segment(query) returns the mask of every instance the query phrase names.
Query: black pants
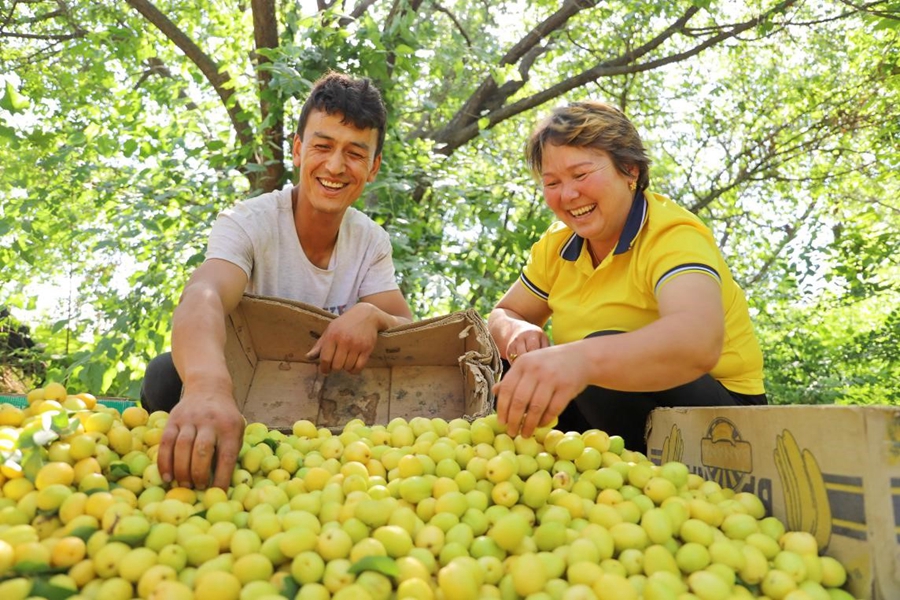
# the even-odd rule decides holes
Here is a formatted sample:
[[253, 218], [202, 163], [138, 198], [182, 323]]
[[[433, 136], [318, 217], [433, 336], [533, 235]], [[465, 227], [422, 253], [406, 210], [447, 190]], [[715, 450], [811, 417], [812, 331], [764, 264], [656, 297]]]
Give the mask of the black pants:
[[[766, 394], [746, 395], [730, 391], [714, 378], [707, 374], [689, 383], [666, 390], [654, 392], [625, 392], [590, 386], [572, 400], [559, 416], [556, 430], [584, 432], [590, 429], [600, 429], [611, 435], [618, 435], [623, 438], [627, 449], [646, 453], [645, 429], [650, 412], [658, 407], [693, 407], [767, 405]], [[503, 373], [509, 369], [509, 362], [502, 360]]]
[[730, 392], [719, 382], [707, 374], [694, 381], [671, 389], [655, 392], [625, 392], [590, 386], [571, 402], [559, 417], [558, 430], [583, 432], [589, 429], [600, 429], [611, 435], [619, 435], [624, 439], [626, 448], [646, 453], [645, 428], [650, 412], [658, 407], [694, 407], [760, 405], [768, 404], [765, 394], [751, 396]]
[[169, 412], [180, 400], [182, 389], [182, 382], [175, 368], [170, 351], [153, 358], [146, 369], [141, 389], [141, 404], [148, 412], [161, 411]]

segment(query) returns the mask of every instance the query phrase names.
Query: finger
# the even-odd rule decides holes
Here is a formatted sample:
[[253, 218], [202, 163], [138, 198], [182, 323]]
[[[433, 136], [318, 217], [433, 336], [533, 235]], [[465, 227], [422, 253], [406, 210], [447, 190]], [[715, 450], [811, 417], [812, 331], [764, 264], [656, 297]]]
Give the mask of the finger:
[[157, 459], [157, 463], [160, 475], [165, 483], [169, 483], [173, 480], [174, 470], [173, 460], [174, 458], [174, 445], [179, 433], [179, 429], [175, 423], [170, 421], [165, 427], [160, 441]]
[[544, 413], [543, 417], [539, 426], [544, 427], [552, 423], [554, 419], [558, 417], [565, 409], [571, 400], [564, 397], [564, 395], [554, 395], [554, 397]]
[[518, 381], [515, 389], [510, 395], [509, 406], [507, 416], [507, 434], [513, 438], [519, 433], [523, 419], [531, 404], [535, 387], [532, 382], [522, 379]]
[[567, 398], [566, 395], [557, 391], [552, 397], [550, 402], [544, 411], [544, 412], [538, 427], [545, 427], [552, 423], [554, 419], [558, 417], [570, 402], [572, 398]]
[[239, 454], [241, 436], [226, 436], [218, 439], [218, 446], [216, 450], [216, 464], [215, 475], [213, 485], [227, 491], [231, 483], [232, 476]]
[[335, 350], [333, 344], [324, 344], [319, 350], [319, 369], [321, 373], [326, 375], [330, 373], [332, 369], [332, 364]]
[[523, 414], [521, 423], [520, 432], [523, 437], [531, 437], [535, 429], [543, 418], [543, 416], [553, 397], [553, 390], [551, 386], [547, 384], [541, 384], [536, 387]]
[[196, 488], [201, 489], [205, 489], [208, 485], [210, 477], [212, 459], [215, 451], [216, 436], [214, 428], [206, 426], [200, 429], [195, 437], [193, 447], [193, 454], [190, 467], [191, 473], [191, 480]]
[[321, 345], [321, 338], [319, 338], [311, 349], [306, 353], [305, 358], [308, 360], [314, 360], [318, 358], [321, 350], [320, 343]]
[[548, 336], [546, 334], [542, 333], [539, 339], [540, 343], [539, 348], [547, 348], [551, 346]]
[[196, 432], [196, 428], [192, 425], [185, 425], [180, 429], [174, 445], [174, 481], [181, 486], [189, 487], [192, 480], [190, 467], [192, 456], [192, 449]]
[[497, 409], [497, 416], [499, 424], [506, 424], [508, 416], [510, 396], [510, 392], [515, 386], [515, 380], [518, 376], [516, 371], [512, 369], [504, 375], [502, 380], [494, 386], [494, 391], [496, 399]]
[[349, 371], [354, 374], [357, 374], [361, 372], [367, 363], [370, 355], [367, 353], [360, 353], [357, 357], [355, 362], [352, 367]]
[[331, 363], [331, 370], [335, 371], [344, 370], [346, 369], [349, 359], [349, 355], [345, 348], [339, 346], [335, 351]]

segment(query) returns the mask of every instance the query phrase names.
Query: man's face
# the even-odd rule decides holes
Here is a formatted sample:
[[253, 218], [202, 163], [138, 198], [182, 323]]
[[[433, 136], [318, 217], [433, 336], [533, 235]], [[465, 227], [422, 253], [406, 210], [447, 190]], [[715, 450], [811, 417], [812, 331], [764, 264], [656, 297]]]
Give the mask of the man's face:
[[293, 148], [293, 165], [300, 168], [299, 181], [299, 196], [301, 202], [307, 202], [316, 211], [331, 214], [342, 214], [362, 193], [366, 183], [374, 180], [381, 163], [381, 155], [375, 156], [378, 138], [378, 129], [360, 129], [342, 122], [343, 114], [328, 114], [323, 111], [313, 111], [309, 115], [303, 135], [295, 137]]

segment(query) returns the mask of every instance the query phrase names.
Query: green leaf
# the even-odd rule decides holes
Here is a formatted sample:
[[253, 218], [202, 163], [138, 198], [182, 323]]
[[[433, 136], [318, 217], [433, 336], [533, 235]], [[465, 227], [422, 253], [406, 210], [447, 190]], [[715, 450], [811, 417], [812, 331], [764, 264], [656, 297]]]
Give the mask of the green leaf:
[[71, 133], [67, 139], [67, 143], [72, 146], [78, 147], [79, 146], [83, 146], [87, 140], [87, 137], [84, 132], [80, 131]]
[[399, 569], [394, 559], [387, 556], [366, 556], [353, 564], [347, 571], [353, 574], [358, 574], [364, 571], [375, 571], [390, 577], [395, 577], [399, 576]]
[[122, 542], [133, 548], [140, 546], [148, 534], [138, 535], [140, 534], [119, 534], [117, 535], [110, 536], [109, 540], [112, 541]]
[[74, 529], [68, 534], [71, 536], [77, 537], [87, 542], [90, 538], [98, 529], [94, 527], [88, 526], [82, 526]]
[[287, 598], [295, 598], [300, 589], [299, 583], [292, 577], [284, 577], [283, 580], [282, 586], [280, 591], [282, 596], [284, 596]]
[[4, 97], [0, 98], [0, 107], [14, 114], [22, 111], [30, 105], [30, 100], [25, 96], [18, 92], [10, 81], [6, 82]]
[[117, 481], [120, 479], [131, 475], [130, 469], [127, 464], [121, 461], [114, 461], [110, 463], [108, 470], [109, 472], [108, 479], [112, 481]]
[[37, 476], [37, 475], [44, 463], [44, 462], [40, 449], [35, 448], [25, 453], [25, 459], [22, 463], [22, 468], [25, 477], [34, 482]]
[[[24, 575], [34, 575], [55, 572], [64, 572], [65, 568], [61, 571], [59, 569], [51, 567], [50, 563], [41, 563], [29, 561], [18, 563], [12, 568], [16, 573]], [[35, 595], [33, 591], [31, 595]]]
[[[64, 600], [78, 594], [78, 591], [66, 588], [52, 584], [43, 578], [37, 578], [34, 583], [31, 593], [31, 597], [42, 598], [49, 600]], [[61, 570], [55, 570], [52, 572], [65, 572], [65, 569]]]

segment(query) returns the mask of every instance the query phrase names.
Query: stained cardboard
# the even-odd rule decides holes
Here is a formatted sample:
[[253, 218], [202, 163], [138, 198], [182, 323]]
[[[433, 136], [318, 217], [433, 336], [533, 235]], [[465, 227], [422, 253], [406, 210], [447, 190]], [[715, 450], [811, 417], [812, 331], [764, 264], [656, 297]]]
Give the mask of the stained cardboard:
[[847, 590], [859, 599], [890, 600], [900, 599], [900, 407], [874, 406], [767, 406], [724, 408], [668, 408], [653, 410], [648, 421], [648, 455], [656, 464], [678, 459], [702, 476], [738, 491], [749, 491], [760, 496], [769, 513], [781, 519], [791, 529], [807, 530], [818, 537], [821, 552], [837, 559], [848, 569]]
[[499, 354], [482, 317], [475, 310], [462, 311], [401, 326], [380, 333], [374, 350], [365, 368], [357, 375], [341, 371], [324, 375], [305, 356], [335, 316], [318, 308], [302, 303], [267, 297], [245, 295], [237, 309], [227, 318], [225, 354], [239, 408], [249, 422], [261, 422], [272, 428], [289, 431], [295, 421], [305, 419], [334, 430], [340, 429], [347, 421], [358, 418], [369, 424], [386, 424], [395, 417], [409, 419], [416, 416], [473, 419], [491, 412], [491, 388], [499, 376], [500, 367]]

